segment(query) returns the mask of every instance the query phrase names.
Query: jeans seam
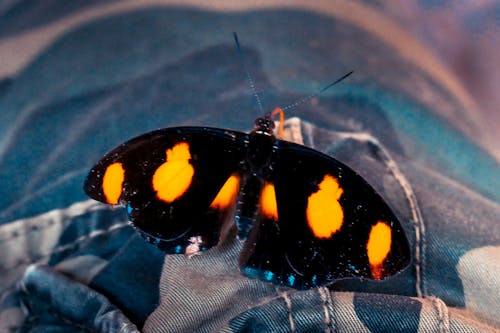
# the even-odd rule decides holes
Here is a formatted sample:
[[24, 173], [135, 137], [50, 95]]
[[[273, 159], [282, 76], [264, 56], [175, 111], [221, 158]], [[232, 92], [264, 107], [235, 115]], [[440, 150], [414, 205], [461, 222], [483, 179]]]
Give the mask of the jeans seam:
[[38, 256], [34, 258], [28, 258], [28, 260], [23, 260], [19, 261], [14, 265], [7, 267], [2, 267], [7, 270], [15, 269], [23, 265], [28, 264], [35, 263], [40, 260], [47, 257], [59, 252], [69, 249], [77, 245], [82, 242], [89, 240], [95, 237], [105, 235], [111, 233], [116, 230], [130, 225], [126, 222], [122, 222], [111, 225], [108, 229], [103, 229], [95, 230], [88, 234], [81, 236], [74, 241], [68, 244], [62, 245], [53, 249], [49, 252], [45, 254]]
[[328, 288], [324, 287], [321, 287], [317, 289], [322, 301], [323, 310], [324, 314], [324, 322], [327, 328], [324, 332], [329, 332], [333, 333], [336, 332], [336, 328], [335, 319], [333, 313], [333, 302]]
[[290, 298], [287, 292], [285, 291], [283, 292], [282, 292], [280, 296], [282, 297], [285, 303], [287, 308], [289, 324], [290, 328], [290, 332], [296, 332], [296, 326], [293, 318], [292, 303]]
[[364, 142], [370, 144], [381, 154], [377, 156], [381, 157], [383, 162], [392, 174], [394, 178], [400, 185], [404, 193], [410, 209], [413, 227], [415, 235], [415, 245], [414, 249], [415, 253], [414, 263], [415, 273], [415, 288], [418, 297], [425, 297], [426, 293], [423, 276], [425, 267], [425, 225], [416, 196], [410, 183], [406, 177], [401, 171], [396, 162], [391, 156], [389, 152], [377, 138], [368, 133], [362, 132], [335, 132], [343, 139], [352, 139], [360, 142]]
[[444, 302], [439, 298], [433, 296], [431, 299], [433, 305], [436, 311], [437, 318], [438, 322], [438, 332], [441, 333], [449, 333], [450, 331], [450, 326], [448, 308]]
[[[7, 236], [0, 239], [0, 244], [5, 242], [12, 241], [16, 238], [27, 235], [33, 232], [41, 230], [50, 227], [58, 222], [63, 225], [65, 220], [69, 221], [73, 218], [87, 213], [106, 209], [107, 206], [99, 204], [94, 200], [87, 200], [75, 203], [65, 208], [51, 210], [35, 216], [20, 219], [9, 222], [2, 225], [6, 226], [9, 224], [22, 222], [23, 225], [28, 223], [29, 227], [22, 228], [24, 232], [13, 231]], [[65, 214], [64, 212], [72, 211], [70, 210], [77, 210], [76, 214]], [[30, 224], [29, 221], [36, 221]], [[84, 206], [83, 209], [78, 206]], [[2, 226], [0, 226], [0, 231], [2, 230]]]

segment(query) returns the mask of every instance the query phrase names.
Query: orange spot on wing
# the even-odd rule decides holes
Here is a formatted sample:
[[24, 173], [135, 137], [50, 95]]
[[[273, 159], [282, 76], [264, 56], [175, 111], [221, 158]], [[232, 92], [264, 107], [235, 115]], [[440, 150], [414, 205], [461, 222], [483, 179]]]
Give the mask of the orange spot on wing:
[[220, 190], [215, 198], [210, 205], [210, 208], [217, 209], [221, 210], [226, 208], [232, 203], [236, 202], [240, 184], [240, 177], [236, 174], [232, 174], [227, 180]]
[[334, 234], [339, 231], [343, 223], [344, 214], [341, 206], [338, 200], [339, 200], [344, 190], [340, 186], [337, 179], [332, 176], [327, 174], [318, 186], [319, 187], [318, 191], [310, 195], [308, 199], [306, 214], [308, 225], [315, 236], [319, 238], [329, 238]]
[[118, 204], [119, 199], [122, 193], [122, 187], [124, 179], [124, 170], [122, 164], [118, 162], [112, 164], [107, 167], [103, 177], [102, 185], [102, 189], [107, 203], [112, 204]]
[[182, 196], [187, 190], [191, 184], [194, 173], [194, 168], [190, 163], [191, 155], [189, 149], [189, 144], [185, 142], [181, 142], [166, 150], [166, 162], [161, 165], [155, 172], [152, 178], [152, 185], [158, 198], [163, 201], [170, 203]]
[[270, 218], [278, 222], [278, 214], [276, 197], [274, 185], [271, 183], [266, 183], [262, 190], [260, 201], [260, 208], [262, 213], [265, 217]]
[[372, 276], [375, 279], [383, 279], [383, 264], [388, 255], [390, 251], [392, 239], [392, 232], [390, 226], [384, 222], [378, 221], [371, 229], [366, 247], [367, 251], [367, 254], [370, 265]]

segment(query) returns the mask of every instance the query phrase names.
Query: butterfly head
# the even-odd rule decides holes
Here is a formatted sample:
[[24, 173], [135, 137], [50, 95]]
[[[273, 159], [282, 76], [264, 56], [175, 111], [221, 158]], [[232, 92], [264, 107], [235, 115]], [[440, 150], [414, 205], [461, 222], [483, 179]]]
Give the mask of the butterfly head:
[[259, 117], [255, 120], [254, 125], [253, 133], [263, 134], [270, 136], [274, 136], [275, 128], [275, 124], [274, 119], [279, 115], [279, 126], [277, 134], [278, 138], [282, 138], [284, 130], [284, 113], [282, 108], [277, 107], [270, 113], [268, 113], [261, 117]]
[[270, 135], [272, 136], [274, 132], [275, 124], [270, 114], [266, 114], [266, 115], [257, 118], [254, 123], [254, 127], [253, 132], [261, 134]]

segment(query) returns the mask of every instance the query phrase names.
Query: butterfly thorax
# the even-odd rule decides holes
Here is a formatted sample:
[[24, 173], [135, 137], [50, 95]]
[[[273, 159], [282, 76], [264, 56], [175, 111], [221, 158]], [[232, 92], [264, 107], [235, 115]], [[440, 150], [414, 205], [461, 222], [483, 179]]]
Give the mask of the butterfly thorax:
[[238, 237], [241, 239], [246, 239], [247, 235], [255, 220], [259, 205], [259, 199], [265, 180], [270, 178], [271, 170], [271, 162], [275, 146], [276, 138], [273, 133], [274, 129], [274, 124], [269, 115], [255, 119], [255, 129], [248, 135], [247, 152], [247, 156], [244, 163], [245, 176], [242, 182], [242, 189], [240, 193], [238, 205], [235, 220], [238, 227]]
[[248, 149], [247, 154], [247, 166], [251, 174], [258, 175], [259, 177], [266, 178], [265, 176], [266, 170], [270, 163], [274, 144], [277, 138], [273, 135], [275, 126], [274, 123], [269, 114], [258, 118], [254, 121], [255, 126], [253, 130], [249, 135]]

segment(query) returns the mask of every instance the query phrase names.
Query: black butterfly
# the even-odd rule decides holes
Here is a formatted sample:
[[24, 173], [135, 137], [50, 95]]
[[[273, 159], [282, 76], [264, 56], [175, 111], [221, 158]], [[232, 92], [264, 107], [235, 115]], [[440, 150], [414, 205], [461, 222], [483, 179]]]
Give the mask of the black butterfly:
[[[259, 279], [300, 289], [326, 285], [338, 279], [356, 277], [380, 280], [397, 273], [406, 267], [410, 260], [409, 246], [402, 227], [389, 207], [368, 183], [351, 169], [334, 158], [304, 146], [279, 139], [274, 134], [274, 116], [280, 115], [280, 138], [283, 132], [283, 109], [277, 108], [272, 112], [256, 119], [254, 129], [250, 134], [226, 129], [203, 127], [178, 127], [162, 129], [144, 134], [121, 145], [105, 155], [91, 170], [83, 188], [89, 196], [104, 203], [125, 205], [131, 222], [142, 236], [165, 252], [191, 255], [215, 246], [225, 237], [234, 220], [238, 231], [238, 238], [245, 241], [239, 260], [242, 274]], [[351, 72], [324, 88], [321, 92], [348, 76]], [[244, 61], [236, 34], [234, 34], [236, 44]], [[246, 72], [253, 89], [252, 77]], [[260, 107], [260, 101], [254, 92]]]
[[104, 203], [125, 205], [131, 222], [143, 237], [167, 253], [193, 254], [216, 245], [229, 224], [235, 221], [238, 231], [238, 238], [245, 241], [239, 260], [242, 273], [248, 276], [301, 289], [325, 285], [342, 278], [359, 277], [380, 280], [397, 273], [408, 265], [410, 257], [408, 243], [401, 225], [388, 206], [367, 182], [347, 166], [329, 156], [304, 146], [278, 139], [273, 134], [274, 126], [273, 115], [283, 111], [278, 108], [274, 113], [256, 119], [254, 130], [250, 134], [226, 129], [202, 127], [180, 127], [160, 129], [140, 136], [121, 145], [104, 156], [91, 170], [83, 188], [89, 196]]

